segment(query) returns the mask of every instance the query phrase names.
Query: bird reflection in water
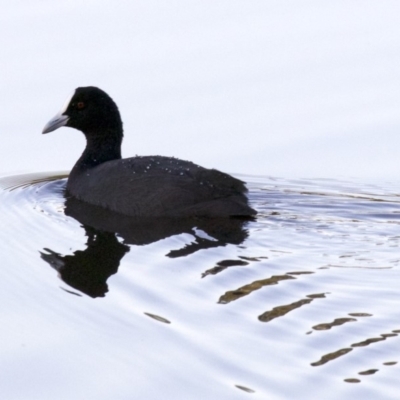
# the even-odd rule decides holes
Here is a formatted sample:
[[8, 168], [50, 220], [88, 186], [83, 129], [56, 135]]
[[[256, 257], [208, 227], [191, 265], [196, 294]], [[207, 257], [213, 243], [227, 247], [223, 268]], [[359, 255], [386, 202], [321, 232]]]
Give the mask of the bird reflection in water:
[[46, 248], [40, 253], [43, 260], [58, 272], [61, 279], [71, 287], [93, 298], [104, 297], [108, 290], [107, 279], [118, 271], [121, 260], [130, 249], [129, 245], [146, 245], [171, 236], [186, 233], [190, 234], [195, 238], [192, 242], [177, 250], [171, 250], [166, 256], [172, 258], [188, 256], [199, 250], [234, 244], [239, 245], [245, 240], [248, 234], [245, 226], [249, 219], [237, 218], [135, 218], [112, 212], [100, 207], [94, 206], [71, 197], [65, 201], [65, 214], [75, 219], [82, 224], [87, 237], [86, 250], [78, 250], [69, 255], [63, 255]]
[[99, 297], [104, 297], [108, 290], [108, 286], [106, 282], [109, 277], [117, 272], [121, 260], [125, 254], [129, 251], [129, 247], [119, 242], [114, 233], [98, 231], [89, 227], [84, 227], [88, 238], [85, 250], [77, 250], [71, 255], [64, 256], [49, 249], [45, 248], [43, 252], [40, 252], [42, 259], [49, 263], [50, 266], [57, 270], [61, 279], [70, 286], [94, 298]]

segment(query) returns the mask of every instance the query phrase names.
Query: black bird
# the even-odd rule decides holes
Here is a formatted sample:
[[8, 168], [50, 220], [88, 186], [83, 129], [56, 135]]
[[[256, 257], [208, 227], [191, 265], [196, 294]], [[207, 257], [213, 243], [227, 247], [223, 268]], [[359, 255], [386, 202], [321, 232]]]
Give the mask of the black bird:
[[86, 138], [86, 148], [70, 173], [67, 184], [67, 194], [85, 202], [105, 208], [125, 215], [137, 217], [253, 217], [257, 213], [248, 204], [244, 182], [217, 170], [204, 168], [188, 161], [162, 156], [138, 156], [125, 159], [121, 159], [121, 147], [123, 136], [122, 122], [117, 105], [105, 92], [96, 87], [79, 87], [74, 92], [62, 109], [43, 129], [43, 133], [48, 133], [64, 126], [75, 128], [83, 132]]

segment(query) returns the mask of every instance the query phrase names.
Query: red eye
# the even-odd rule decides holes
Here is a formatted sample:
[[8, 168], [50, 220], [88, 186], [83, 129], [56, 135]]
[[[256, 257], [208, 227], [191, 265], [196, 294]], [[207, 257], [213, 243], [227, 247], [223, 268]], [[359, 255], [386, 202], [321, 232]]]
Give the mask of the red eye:
[[85, 103], [83, 102], [78, 102], [77, 105], [78, 110], [79, 109], [83, 109], [85, 107]]

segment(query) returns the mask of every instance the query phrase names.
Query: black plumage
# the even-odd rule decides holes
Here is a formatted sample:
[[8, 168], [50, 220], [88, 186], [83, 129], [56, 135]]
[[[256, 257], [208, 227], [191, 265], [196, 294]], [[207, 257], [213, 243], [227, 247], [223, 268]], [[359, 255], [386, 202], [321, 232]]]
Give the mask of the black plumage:
[[76, 90], [63, 109], [45, 126], [43, 133], [48, 133], [62, 126], [72, 127], [83, 132], [87, 141], [85, 150], [74, 166], [68, 178], [67, 192], [78, 199], [125, 215], [143, 217], [191, 217], [195, 216], [214, 217], [253, 217], [256, 213], [248, 204], [244, 182], [229, 175], [213, 169], [206, 169], [191, 162], [169, 157], [157, 156], [134, 157], [125, 159], [121, 159], [121, 147], [123, 136], [123, 127], [118, 107], [105, 92], [95, 87], [81, 87]]

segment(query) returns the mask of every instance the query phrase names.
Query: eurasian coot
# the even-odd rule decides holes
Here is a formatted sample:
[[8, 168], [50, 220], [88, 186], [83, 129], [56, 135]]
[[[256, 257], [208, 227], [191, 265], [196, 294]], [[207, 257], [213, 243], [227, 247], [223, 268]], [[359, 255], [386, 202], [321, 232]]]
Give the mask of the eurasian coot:
[[214, 217], [253, 217], [257, 213], [248, 204], [244, 182], [229, 175], [214, 169], [207, 169], [188, 161], [162, 156], [139, 156], [125, 159], [121, 159], [121, 145], [123, 137], [122, 121], [117, 105], [105, 92], [96, 87], [80, 87], [75, 90], [62, 109], [43, 129], [43, 133], [48, 133], [64, 126], [75, 128], [83, 132], [87, 142], [85, 150], [72, 169], [67, 182], [67, 193], [85, 202], [106, 208], [125, 215], [141, 217], [191, 217], [195, 216]]

